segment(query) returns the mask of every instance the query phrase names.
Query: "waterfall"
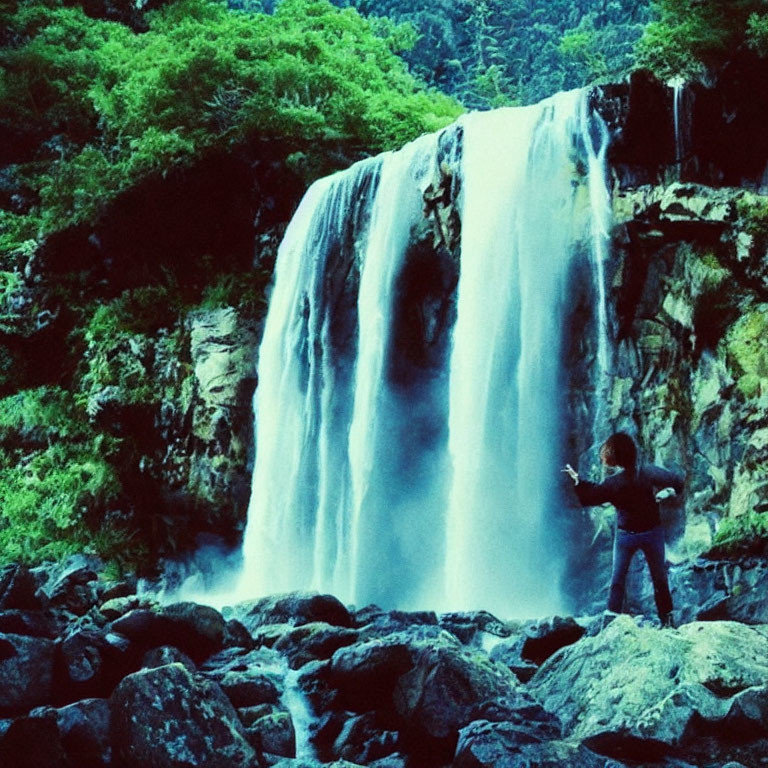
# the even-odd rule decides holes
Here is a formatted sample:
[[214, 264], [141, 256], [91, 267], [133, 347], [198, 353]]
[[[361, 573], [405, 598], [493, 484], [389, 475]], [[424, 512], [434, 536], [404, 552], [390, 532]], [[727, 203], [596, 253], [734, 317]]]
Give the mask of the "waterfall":
[[[595, 285], [598, 346], [607, 356], [603, 262], [607, 253], [608, 209], [604, 162], [608, 135], [602, 121], [588, 110], [586, 91], [564, 93], [535, 106], [468, 114], [453, 126], [315, 183], [302, 201], [281, 244], [258, 365], [259, 383], [255, 400], [256, 457], [239, 592], [242, 597], [299, 589], [325, 590], [357, 606], [374, 601], [386, 608], [489, 609], [501, 616], [540, 615], [558, 608], [560, 447], [564, 395], [561, 348], [574, 262], [588, 260]], [[443, 241], [425, 218], [425, 202], [439, 181], [441, 205], [452, 207], [461, 223], [460, 242]]]
[[681, 78], [674, 78], [668, 82], [668, 86], [672, 91], [673, 115], [673, 123], [675, 147], [675, 162], [677, 166], [677, 175], [678, 179], [682, 176], [683, 164], [687, 150], [688, 138], [687, 132], [689, 128], [686, 112], [686, 82]]

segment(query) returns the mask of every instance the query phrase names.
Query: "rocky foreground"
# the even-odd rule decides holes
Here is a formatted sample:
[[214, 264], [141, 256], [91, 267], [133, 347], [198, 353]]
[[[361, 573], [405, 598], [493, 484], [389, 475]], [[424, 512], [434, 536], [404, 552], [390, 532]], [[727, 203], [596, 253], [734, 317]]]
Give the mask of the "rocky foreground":
[[484, 612], [453, 614], [386, 612], [372, 606], [354, 611], [328, 595], [294, 593], [239, 604], [223, 613], [191, 602], [160, 606], [151, 597], [137, 595], [132, 581], [106, 581], [88, 559], [74, 558], [61, 566], [8, 567], [0, 572], [0, 763], [3, 768], [81, 768], [123, 766], [134, 768], [236, 768], [336, 766], [492, 768], [620, 768], [624, 766], [768, 766], [768, 609], [765, 560], [744, 566], [708, 564], [712, 587], [706, 605], [688, 604], [680, 620], [695, 619], [674, 629], [660, 629], [656, 620], [627, 616], [561, 617], [519, 624], [505, 623]]

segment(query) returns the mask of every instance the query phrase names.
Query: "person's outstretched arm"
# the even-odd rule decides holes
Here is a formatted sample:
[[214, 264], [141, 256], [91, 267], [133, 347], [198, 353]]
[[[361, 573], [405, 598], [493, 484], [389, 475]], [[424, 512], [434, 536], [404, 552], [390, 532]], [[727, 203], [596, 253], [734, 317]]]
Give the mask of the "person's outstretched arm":
[[607, 482], [597, 483], [581, 480], [574, 489], [579, 500], [582, 506], [595, 506], [607, 503], [611, 501], [610, 485]]
[[610, 502], [610, 486], [605, 483], [595, 483], [588, 481], [581, 480], [578, 474], [569, 463], [563, 471], [569, 474], [574, 483], [574, 489], [579, 500], [582, 506], [593, 506]]

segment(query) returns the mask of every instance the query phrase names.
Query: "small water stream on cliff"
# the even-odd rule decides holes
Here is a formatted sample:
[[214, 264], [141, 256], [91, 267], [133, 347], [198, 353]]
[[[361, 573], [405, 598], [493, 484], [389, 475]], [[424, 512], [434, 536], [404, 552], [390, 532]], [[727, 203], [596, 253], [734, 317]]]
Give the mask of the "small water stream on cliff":
[[[239, 592], [242, 598], [295, 589], [324, 590], [359, 606], [373, 601], [386, 608], [489, 609], [501, 616], [539, 615], [559, 608], [557, 517], [564, 381], [561, 359], [574, 262], [588, 260], [593, 280], [597, 356], [602, 371], [607, 365], [603, 263], [607, 250], [608, 208], [604, 161], [607, 131], [599, 118], [588, 111], [585, 92], [569, 92], [534, 106], [465, 115], [456, 125], [313, 184], [288, 228], [278, 256], [275, 283], [258, 361], [259, 383], [256, 399], [256, 460]], [[454, 252], [423, 237], [425, 193], [438, 178], [447, 179], [444, 201], [461, 218], [461, 238]]]

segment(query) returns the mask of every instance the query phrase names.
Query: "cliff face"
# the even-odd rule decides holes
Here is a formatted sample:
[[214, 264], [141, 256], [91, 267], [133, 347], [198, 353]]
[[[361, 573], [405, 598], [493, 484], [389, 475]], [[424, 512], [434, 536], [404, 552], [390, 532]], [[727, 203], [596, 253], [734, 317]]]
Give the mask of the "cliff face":
[[[16, 283], [3, 290], [0, 386], [5, 394], [42, 385], [70, 393], [96, 433], [116, 438], [121, 443], [112, 457], [122, 491], [98, 502], [98, 515], [143, 531], [155, 554], [191, 547], [196, 532], [209, 531], [236, 540], [245, 518], [253, 450], [251, 402], [266, 287], [277, 243], [302, 189], [297, 177], [270, 159], [269, 147], [248, 147], [232, 155], [202, 159], [198, 166], [127, 192], [96, 227], [66, 230], [32, 253]], [[674, 551], [682, 557], [710, 550], [715, 541], [758, 547], [768, 492], [764, 479], [768, 460], [768, 360], [763, 344], [768, 304], [768, 200], [760, 194], [768, 151], [760, 116], [768, 113], [764, 65], [746, 59], [732, 63], [709, 87], [695, 86], [676, 92], [641, 72], [627, 83], [595, 89], [591, 100], [611, 131], [608, 159], [613, 182], [613, 229], [608, 271], [608, 308], [613, 348], [609, 380], [595, 384], [596, 353], [586, 326], [588, 290], [576, 305], [565, 355], [570, 373], [570, 434], [566, 454], [582, 456], [582, 472], [596, 471], [594, 412], [599, 402], [598, 434], [626, 427], [639, 435], [647, 458], [683, 469], [688, 477], [686, 509], [667, 509]], [[425, 220], [402, 291], [411, 291], [420, 307], [398, 332], [418, 336], [422, 326], [444, 334], [452, 308], [459, 228], [449, 162], [425, 194]], [[4, 448], [28, 453], [39, 448], [27, 429], [0, 432]], [[606, 557], [606, 537], [598, 520], [574, 532]], [[441, 285], [423, 286], [419, 266], [431, 261], [440, 264]], [[407, 348], [427, 366], [443, 336]]]
[[[599, 476], [597, 444], [590, 445], [592, 412], [599, 410], [597, 436], [622, 428], [638, 435], [645, 459], [683, 470], [687, 477], [685, 504], [663, 503], [670, 558], [679, 564], [703, 554], [764, 554], [766, 494], [766, 374], [764, 344], [767, 275], [764, 172], [767, 154], [755, 104], [765, 106], [765, 91], [757, 85], [765, 66], [746, 60], [732, 63], [708, 89], [699, 85], [676, 91], [638, 72], [625, 87], [611, 86], [595, 92], [593, 102], [613, 132], [609, 161], [613, 178], [613, 224], [611, 256], [608, 269], [609, 311], [613, 347], [610, 374], [602, 383], [596, 371], [595, 355], [576, 310], [568, 353], [571, 373], [572, 452], [582, 457], [582, 469]], [[609, 567], [610, 527], [593, 512], [590, 522], [573, 533], [585, 554], [570, 565], [575, 601], [580, 603], [585, 576], [590, 583], [586, 593], [599, 594], [603, 583], [588, 576]], [[682, 564], [671, 572], [682, 596], [685, 568]], [[653, 610], [650, 594], [633, 607]], [[588, 403], [599, 403], [588, 414]]]

